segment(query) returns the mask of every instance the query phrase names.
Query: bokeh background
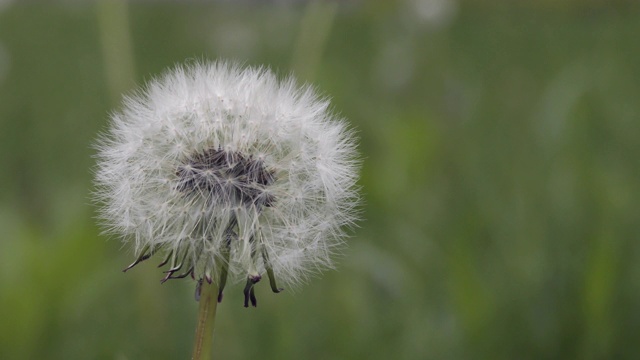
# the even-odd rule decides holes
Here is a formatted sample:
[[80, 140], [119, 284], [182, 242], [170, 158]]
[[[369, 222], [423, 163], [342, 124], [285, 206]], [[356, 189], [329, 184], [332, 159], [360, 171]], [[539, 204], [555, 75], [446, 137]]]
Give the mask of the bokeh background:
[[197, 310], [193, 281], [158, 282], [162, 276], [152, 260], [125, 274], [120, 271], [134, 259], [130, 250], [100, 234], [90, 196], [94, 163], [91, 145], [124, 94], [168, 67], [185, 60], [232, 59], [251, 65], [266, 64], [284, 76], [291, 73], [333, 98], [334, 109], [357, 127], [364, 159], [361, 182], [364, 197], [363, 218], [335, 270], [300, 288], [275, 295], [265, 286], [258, 286], [259, 308], [243, 309], [241, 286], [230, 287], [218, 312], [214, 345], [219, 359], [640, 359], [640, 138], [640, 6], [634, 1], [580, 1], [530, 0], [514, 1], [428, 0], [307, 2], [303, 1], [58, 1], [0, 0], [0, 359], [190, 359]]

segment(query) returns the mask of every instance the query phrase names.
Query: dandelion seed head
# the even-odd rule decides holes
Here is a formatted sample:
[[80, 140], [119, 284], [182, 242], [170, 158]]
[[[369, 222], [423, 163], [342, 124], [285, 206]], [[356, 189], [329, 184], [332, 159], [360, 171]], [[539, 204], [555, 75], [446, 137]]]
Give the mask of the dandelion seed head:
[[332, 266], [331, 257], [345, 237], [345, 227], [353, 225], [357, 218], [358, 195], [356, 183], [359, 165], [353, 131], [330, 111], [328, 100], [319, 96], [310, 86], [299, 87], [291, 77], [281, 81], [266, 68], [243, 68], [235, 64], [216, 62], [179, 66], [152, 80], [143, 89], [124, 99], [122, 110], [111, 115], [110, 129], [102, 135], [97, 146], [96, 198], [101, 207], [100, 215], [108, 232], [120, 236], [133, 247], [139, 262], [159, 252], [170, 268], [165, 279], [188, 276], [219, 282], [224, 275], [235, 281], [249, 278], [256, 282], [265, 272], [290, 286], [305, 280], [309, 275]]

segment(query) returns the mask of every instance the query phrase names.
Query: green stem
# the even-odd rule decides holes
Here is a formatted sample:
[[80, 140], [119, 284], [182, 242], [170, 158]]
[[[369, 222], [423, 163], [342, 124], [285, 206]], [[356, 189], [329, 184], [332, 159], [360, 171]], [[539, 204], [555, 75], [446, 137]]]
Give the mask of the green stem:
[[215, 316], [218, 302], [218, 285], [214, 282], [210, 284], [205, 280], [201, 283], [200, 293], [199, 308], [196, 333], [192, 360], [212, 360], [212, 347]]
[[98, 25], [107, 85], [109, 94], [113, 102], [119, 102], [122, 92], [128, 91], [135, 86], [135, 70], [132, 39], [129, 23], [129, 7], [126, 0], [102, 0], [97, 3], [97, 20]]
[[318, 66], [320, 61], [336, 15], [339, 4], [339, 1], [310, 1], [307, 6], [305, 12], [301, 21], [300, 28], [296, 42], [294, 46], [292, 61], [292, 68], [299, 79], [310, 82], [314, 80]]

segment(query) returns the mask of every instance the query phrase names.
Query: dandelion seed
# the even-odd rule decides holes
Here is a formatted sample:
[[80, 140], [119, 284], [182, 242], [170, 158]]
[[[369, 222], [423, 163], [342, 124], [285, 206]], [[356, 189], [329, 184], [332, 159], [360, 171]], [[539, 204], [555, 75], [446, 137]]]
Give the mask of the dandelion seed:
[[97, 199], [101, 205], [101, 216], [109, 232], [120, 236], [132, 244], [137, 258], [125, 271], [161, 252], [160, 267], [165, 267], [163, 282], [173, 279], [190, 277], [197, 281], [196, 298], [200, 297], [203, 281], [217, 284], [219, 291], [217, 299], [221, 301], [226, 283], [246, 281], [244, 306], [257, 305], [254, 287], [266, 275], [273, 292], [280, 292], [279, 282], [291, 286], [305, 280], [315, 271], [332, 266], [331, 256], [344, 237], [344, 228], [354, 224], [358, 199], [356, 183], [359, 163], [352, 131], [328, 110], [329, 103], [308, 87], [297, 87], [291, 78], [280, 82], [271, 71], [261, 68], [245, 68], [222, 62], [177, 67], [149, 83], [143, 90], [125, 99], [122, 111], [112, 114], [110, 128], [98, 142]]

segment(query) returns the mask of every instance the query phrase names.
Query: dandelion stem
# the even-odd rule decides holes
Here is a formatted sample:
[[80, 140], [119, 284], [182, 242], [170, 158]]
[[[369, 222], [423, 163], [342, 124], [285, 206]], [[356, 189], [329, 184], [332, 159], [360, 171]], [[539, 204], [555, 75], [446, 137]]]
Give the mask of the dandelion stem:
[[204, 280], [201, 285], [201, 290], [199, 302], [199, 309], [192, 360], [208, 360], [212, 359], [212, 347], [215, 316], [218, 302], [218, 287], [216, 282], [209, 283]]

